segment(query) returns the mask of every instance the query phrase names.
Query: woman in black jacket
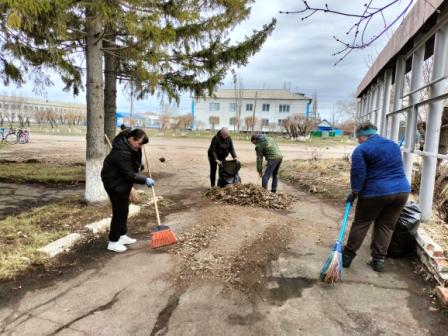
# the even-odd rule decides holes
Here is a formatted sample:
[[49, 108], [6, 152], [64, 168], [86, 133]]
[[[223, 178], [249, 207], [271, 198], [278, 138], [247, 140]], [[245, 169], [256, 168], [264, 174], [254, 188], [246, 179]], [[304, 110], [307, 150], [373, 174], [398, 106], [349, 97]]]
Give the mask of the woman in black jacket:
[[134, 183], [145, 184], [149, 187], [154, 186], [154, 181], [151, 179], [139, 174], [142, 158], [142, 146], [149, 141], [147, 136], [143, 130], [139, 129], [126, 129], [115, 137], [112, 143], [112, 150], [106, 157], [104, 161], [101, 176], [105, 189], [108, 194], [112, 204], [113, 215], [112, 216], [109, 238], [108, 250], [119, 252], [123, 252], [127, 250], [125, 245], [134, 243], [137, 241], [127, 236], [127, 220], [129, 209], [129, 195]]
[[229, 135], [229, 132], [227, 128], [223, 127], [212, 139], [210, 146], [208, 150], [208, 157], [210, 165], [210, 175], [211, 187], [215, 187], [217, 165], [221, 163], [230, 153], [234, 160], [238, 158], [234, 149], [232, 140]]

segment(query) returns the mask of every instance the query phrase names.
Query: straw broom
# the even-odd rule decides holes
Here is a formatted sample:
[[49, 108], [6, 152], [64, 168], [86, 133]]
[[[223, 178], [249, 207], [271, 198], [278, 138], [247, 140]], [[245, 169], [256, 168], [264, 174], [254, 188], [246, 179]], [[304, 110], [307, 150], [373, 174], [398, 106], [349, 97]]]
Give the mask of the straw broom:
[[350, 202], [347, 202], [346, 204], [344, 216], [342, 222], [341, 228], [339, 234], [338, 239], [333, 247], [332, 253], [330, 255], [327, 259], [321, 271], [320, 275], [320, 279], [324, 282], [331, 284], [335, 283], [340, 281], [342, 277], [342, 258], [343, 240], [346, 227], [351, 206]]
[[[138, 204], [142, 203], [142, 200], [140, 195], [134, 187], [132, 187], [132, 188], [129, 195], [129, 201], [134, 204]], [[106, 134], [105, 133], [105, 138], [110, 148], [111, 149], [112, 149], [112, 145], [110, 140]]]
[[[160, 217], [158, 209], [157, 199], [154, 186], [151, 187], [156, 214], [157, 222], [158, 224], [151, 234], [151, 249], [155, 249], [177, 243], [177, 239], [171, 229], [167, 226], [161, 224]], [[151, 173], [149, 167], [149, 163], [145, 147], [143, 147], [143, 153], [144, 153], [147, 170], [151, 179]]]

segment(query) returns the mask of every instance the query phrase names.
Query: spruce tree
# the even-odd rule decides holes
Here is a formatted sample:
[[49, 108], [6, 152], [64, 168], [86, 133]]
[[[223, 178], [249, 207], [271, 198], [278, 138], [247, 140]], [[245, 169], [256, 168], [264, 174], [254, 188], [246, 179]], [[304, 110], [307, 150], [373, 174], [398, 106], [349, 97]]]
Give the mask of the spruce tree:
[[[0, 25], [0, 35], [2, 51], [0, 55], [0, 78], [7, 84], [11, 81], [20, 84], [24, 82], [24, 74], [28, 72], [35, 73], [41, 78], [47, 68], [57, 71], [65, 84], [65, 89], [77, 94], [86, 86], [87, 116], [86, 186], [85, 198], [89, 201], [97, 201], [106, 198], [99, 177], [101, 163], [105, 153], [104, 140], [105, 129], [110, 138], [115, 134], [116, 93], [117, 79], [121, 81], [131, 81], [140, 99], [161, 92], [170, 99], [178, 100], [181, 92], [191, 92], [197, 96], [210, 94], [224, 77], [229, 68], [246, 64], [249, 57], [258, 51], [275, 25], [275, 20], [242, 41], [234, 44], [230, 42], [229, 35], [235, 27], [249, 16], [251, 0], [193, 0], [145, 1], [138, 0], [108, 1], [91, 0], [82, 2], [71, 0], [20, 0], [14, 1], [0, 0], [0, 11], [2, 18]], [[86, 85], [82, 81], [83, 71], [78, 53], [84, 53], [86, 64]], [[105, 83], [103, 83], [103, 56], [105, 67]]]

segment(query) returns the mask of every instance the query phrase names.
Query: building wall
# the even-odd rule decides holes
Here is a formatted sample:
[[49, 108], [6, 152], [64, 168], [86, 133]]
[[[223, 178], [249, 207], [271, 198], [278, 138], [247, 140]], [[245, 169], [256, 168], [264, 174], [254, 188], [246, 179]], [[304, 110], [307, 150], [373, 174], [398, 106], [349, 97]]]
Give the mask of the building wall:
[[[260, 125], [261, 119], [265, 119], [265, 123], [274, 123], [277, 125], [275, 131], [279, 133], [282, 129], [280, 120], [286, 119], [293, 114], [305, 114], [309, 100], [289, 100], [267, 99], [258, 99], [255, 109], [255, 116], [258, 121], [255, 130], [260, 130]], [[235, 128], [231, 123], [231, 118], [236, 118], [237, 111], [231, 109], [231, 104], [235, 104], [235, 100], [226, 98], [209, 99], [200, 99], [196, 102], [194, 107], [195, 123], [195, 128], [198, 129], [202, 128], [207, 129], [213, 128], [209, 121], [210, 116], [219, 116], [219, 123], [214, 126], [217, 129], [223, 127], [228, 127], [231, 131]], [[245, 125], [244, 118], [253, 116], [253, 111], [247, 110], [246, 105], [251, 103], [254, 108], [254, 99], [242, 99], [241, 118], [240, 130], [245, 130]], [[269, 104], [269, 111], [263, 111], [263, 104]], [[284, 106], [289, 106], [289, 112], [284, 110]], [[262, 129], [267, 132], [269, 129], [267, 126]], [[217, 104], [219, 104], [219, 110], [216, 110]], [[282, 111], [279, 110], [281, 105], [283, 106]]]
[[82, 104], [78, 104], [48, 101], [23, 97], [5, 96], [0, 96], [0, 113], [7, 117], [13, 114], [16, 116], [20, 114], [27, 116], [32, 120], [35, 112], [42, 111], [51, 111], [57, 113], [66, 113], [73, 112], [78, 113], [84, 116], [86, 115], [86, 105]]

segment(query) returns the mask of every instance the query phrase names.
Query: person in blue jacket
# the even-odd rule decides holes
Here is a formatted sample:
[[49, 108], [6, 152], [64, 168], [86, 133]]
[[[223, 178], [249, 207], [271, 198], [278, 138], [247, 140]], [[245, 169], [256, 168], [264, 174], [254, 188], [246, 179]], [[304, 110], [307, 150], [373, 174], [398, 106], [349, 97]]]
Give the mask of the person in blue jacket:
[[374, 271], [382, 272], [384, 268], [384, 262], [394, 229], [401, 212], [407, 201], [410, 191], [410, 185], [405, 175], [400, 147], [396, 143], [377, 134], [377, 127], [370, 122], [364, 122], [357, 127], [356, 134], [359, 145], [353, 150], [351, 169], [351, 192], [346, 201], [352, 204], [357, 198], [355, 217], [351, 227], [348, 239], [343, 251], [343, 266], [349, 268], [370, 227], [374, 222], [371, 247], [371, 254], [372, 258], [369, 264]]

